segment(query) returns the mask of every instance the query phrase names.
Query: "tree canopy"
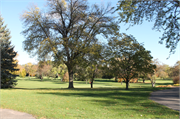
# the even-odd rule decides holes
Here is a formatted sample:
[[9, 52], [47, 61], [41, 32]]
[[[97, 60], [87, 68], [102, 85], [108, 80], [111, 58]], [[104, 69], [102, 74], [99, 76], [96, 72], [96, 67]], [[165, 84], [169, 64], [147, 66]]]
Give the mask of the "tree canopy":
[[170, 48], [170, 54], [175, 52], [176, 47], [178, 43], [180, 40], [180, 32], [179, 34], [180, 26], [180, 11], [179, 0], [164, 1], [164, 0], [159, 1], [151, 0], [119, 0], [116, 11], [118, 11], [120, 18], [119, 17], [120, 22], [130, 23], [130, 26], [141, 24], [142, 24], [144, 20], [153, 21], [154, 21], [154, 24], [153, 29], [155, 29], [159, 31], [163, 31], [162, 37], [160, 39], [159, 43], [163, 43], [164, 40], [167, 48]]
[[154, 70], [157, 67], [151, 63], [152, 58], [154, 58], [150, 55], [150, 51], [146, 50], [143, 46], [143, 44], [138, 43], [136, 39], [131, 35], [129, 35], [129, 36], [123, 33], [118, 36], [114, 37], [113, 38], [109, 40], [109, 52], [111, 55], [109, 64], [114, 72], [115, 75], [119, 77], [117, 78], [122, 78], [126, 80], [126, 89], [128, 89], [128, 84], [130, 80], [134, 78], [138, 78], [138, 73], [142, 73], [146, 74], [148, 73], [153, 74]]
[[22, 33], [25, 37], [25, 41], [23, 42], [24, 46], [24, 50], [32, 54], [37, 55], [41, 58], [48, 54], [52, 54], [55, 60], [62, 61], [67, 66], [69, 74], [69, 88], [73, 88], [73, 70], [74, 66], [78, 63], [78, 59], [85, 56], [85, 54], [92, 52], [93, 47], [98, 41], [97, 35], [102, 34], [105, 38], [110, 36], [108, 34], [114, 34], [118, 29], [115, 20], [112, 15], [108, 14], [112, 12], [113, 8], [108, 5], [105, 7], [100, 7], [96, 4], [89, 6], [86, 0], [67, 0], [69, 1], [61, 0], [48, 0], [47, 5], [47, 10], [44, 12], [36, 6], [29, 8], [29, 10], [24, 12], [25, 13], [21, 16], [23, 21], [24, 29]]

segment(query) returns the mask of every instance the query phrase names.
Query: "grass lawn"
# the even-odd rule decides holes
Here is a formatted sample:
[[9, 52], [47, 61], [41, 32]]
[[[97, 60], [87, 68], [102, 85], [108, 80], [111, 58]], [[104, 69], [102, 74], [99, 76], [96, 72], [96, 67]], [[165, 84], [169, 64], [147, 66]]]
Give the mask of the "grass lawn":
[[[129, 90], [125, 90], [125, 83], [121, 84], [113, 81], [114, 80], [95, 79], [94, 84], [94, 88], [90, 90], [90, 85], [83, 81], [74, 81], [74, 85], [75, 89], [67, 89], [69, 83], [64, 83], [60, 81], [60, 79], [55, 80], [51, 80], [46, 78], [42, 81], [39, 79], [33, 78], [29, 79], [29, 78], [22, 79], [18, 77], [18, 85], [13, 89], [1, 89], [0, 97], [0, 107], [3, 108], [12, 109], [24, 112], [31, 114], [37, 118], [74, 118], [72, 119], [85, 118], [108, 118], [112, 119], [117, 118], [170, 118], [179, 118], [179, 112], [168, 108], [152, 101], [149, 98], [151, 92], [156, 90], [165, 89], [163, 88], [152, 88], [150, 82], [146, 80], [146, 83], [141, 83], [142, 81], [138, 83], [130, 83]], [[157, 79], [157, 85], [167, 85], [172, 84], [172, 80], [165, 80]]]

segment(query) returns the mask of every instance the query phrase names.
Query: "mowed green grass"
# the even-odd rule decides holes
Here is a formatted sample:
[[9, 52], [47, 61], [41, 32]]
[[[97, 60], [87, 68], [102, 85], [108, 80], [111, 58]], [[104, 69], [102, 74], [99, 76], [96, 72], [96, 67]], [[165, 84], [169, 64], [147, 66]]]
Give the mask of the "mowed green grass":
[[[18, 77], [18, 84], [15, 89], [1, 89], [1, 108], [13, 109], [31, 114], [37, 118], [49, 118], [53, 119], [60, 118], [71, 118], [76, 119], [98, 118], [104, 118], [108, 119], [117, 118], [170, 118], [179, 118], [179, 112], [168, 108], [153, 101], [149, 99], [150, 93], [156, 90], [165, 89], [163, 88], [152, 88], [150, 82], [146, 81], [144, 84], [140, 82], [138, 83], [130, 83], [129, 90], [125, 90], [125, 83], [118, 83], [111, 80], [95, 79], [94, 84], [94, 88], [90, 90], [90, 84], [83, 81], [74, 81], [74, 89], [67, 89], [69, 83], [64, 83], [60, 81], [60, 79], [55, 80], [51, 80], [46, 78], [42, 81], [39, 79], [33, 78], [29, 79], [29, 78], [22, 79]], [[172, 80], [163, 80], [157, 79], [157, 85], [167, 85], [172, 84]]]

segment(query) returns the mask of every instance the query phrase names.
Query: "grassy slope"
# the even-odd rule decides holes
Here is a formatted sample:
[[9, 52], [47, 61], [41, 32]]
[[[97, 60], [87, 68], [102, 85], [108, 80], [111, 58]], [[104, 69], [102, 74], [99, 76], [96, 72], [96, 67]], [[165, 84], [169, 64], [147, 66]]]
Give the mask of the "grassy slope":
[[[86, 84], [85, 82], [74, 82], [75, 89], [65, 89], [68, 87], [68, 83], [63, 83], [58, 80], [51, 80], [45, 79], [42, 82], [38, 79], [33, 78], [31, 79], [25, 78], [24, 80], [19, 78], [18, 84], [15, 89], [1, 89], [1, 108], [7, 108], [29, 113], [33, 115], [38, 118], [44, 117], [45, 118], [178, 118], [179, 112], [170, 109], [162, 105], [156, 103], [148, 99], [151, 91], [161, 89], [159, 88], [152, 88], [150, 83], [144, 83], [146, 84], [138, 83], [130, 83], [130, 90], [125, 90], [125, 84], [121, 85], [120, 83], [112, 82], [112, 80], [103, 80], [97, 79], [94, 83], [94, 89], [90, 89], [90, 84]], [[157, 85], [173, 84], [171, 80], [158, 80]]]

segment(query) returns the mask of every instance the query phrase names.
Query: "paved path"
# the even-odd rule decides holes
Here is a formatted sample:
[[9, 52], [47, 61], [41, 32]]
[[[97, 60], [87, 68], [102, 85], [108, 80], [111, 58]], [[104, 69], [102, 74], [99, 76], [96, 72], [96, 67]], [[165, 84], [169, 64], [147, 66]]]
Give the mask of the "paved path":
[[29, 114], [22, 112], [12, 110], [8, 109], [0, 109], [0, 119], [36, 119], [36, 118]]
[[179, 92], [180, 88], [178, 87], [173, 87], [172, 89], [168, 89], [159, 91], [152, 92], [150, 97], [149, 99], [153, 100], [158, 103], [166, 106], [174, 110], [176, 110], [180, 111], [180, 99], [179, 97], [180, 93]]

